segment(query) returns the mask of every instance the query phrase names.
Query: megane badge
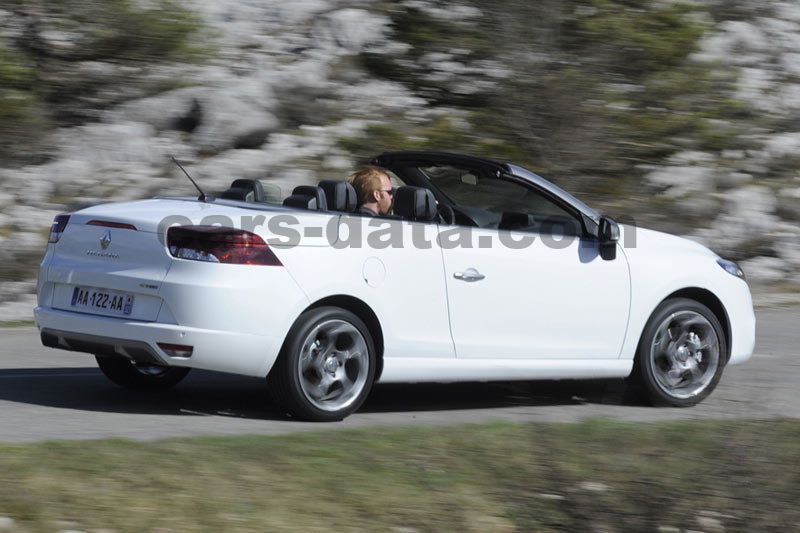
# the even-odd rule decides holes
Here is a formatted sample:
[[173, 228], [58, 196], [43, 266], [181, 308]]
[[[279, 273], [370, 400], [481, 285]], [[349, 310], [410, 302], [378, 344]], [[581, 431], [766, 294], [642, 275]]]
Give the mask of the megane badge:
[[102, 249], [104, 250], [108, 248], [111, 243], [111, 236], [110, 231], [107, 231], [100, 240], [100, 244]]

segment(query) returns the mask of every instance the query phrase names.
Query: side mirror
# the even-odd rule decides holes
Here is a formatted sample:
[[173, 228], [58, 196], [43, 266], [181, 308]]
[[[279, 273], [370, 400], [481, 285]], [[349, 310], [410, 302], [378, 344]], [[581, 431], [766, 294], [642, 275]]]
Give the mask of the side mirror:
[[600, 254], [602, 259], [607, 260], [615, 260], [617, 253], [617, 244], [620, 239], [620, 228], [618, 224], [609, 217], [604, 216], [599, 219], [598, 235]]
[[604, 216], [599, 219], [598, 239], [602, 244], [617, 243], [620, 239], [620, 228], [618, 224], [610, 218]]

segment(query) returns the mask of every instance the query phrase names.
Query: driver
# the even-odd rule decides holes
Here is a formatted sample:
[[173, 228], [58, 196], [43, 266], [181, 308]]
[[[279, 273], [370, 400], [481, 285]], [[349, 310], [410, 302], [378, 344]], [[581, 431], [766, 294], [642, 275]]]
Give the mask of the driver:
[[392, 199], [394, 192], [388, 172], [380, 167], [369, 166], [353, 174], [349, 179], [350, 183], [353, 185], [357, 192], [359, 205], [357, 213], [369, 216], [380, 216], [387, 215], [391, 209], [392, 205]]

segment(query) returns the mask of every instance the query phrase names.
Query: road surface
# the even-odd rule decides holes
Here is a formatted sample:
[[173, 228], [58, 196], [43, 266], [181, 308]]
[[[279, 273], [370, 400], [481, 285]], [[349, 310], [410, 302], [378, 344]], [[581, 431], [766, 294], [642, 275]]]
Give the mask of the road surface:
[[729, 419], [800, 418], [800, 307], [758, 310], [756, 355], [744, 365], [727, 368], [719, 387], [704, 403], [689, 409], [654, 408], [633, 403], [625, 396], [622, 380], [607, 381], [498, 384], [412, 385], [377, 385], [362, 410], [341, 423], [319, 424], [288, 421], [272, 404], [260, 379], [195, 371], [172, 391], [145, 394], [128, 391], [109, 383], [96, 367], [92, 356], [41, 347], [36, 328], [0, 329], [0, 441], [9, 442], [116, 437], [142, 440], [195, 435], [272, 434], [392, 425], [436, 425], [493, 421], [518, 421], [566, 422], [598, 417], [635, 421], [654, 421], [672, 419]]

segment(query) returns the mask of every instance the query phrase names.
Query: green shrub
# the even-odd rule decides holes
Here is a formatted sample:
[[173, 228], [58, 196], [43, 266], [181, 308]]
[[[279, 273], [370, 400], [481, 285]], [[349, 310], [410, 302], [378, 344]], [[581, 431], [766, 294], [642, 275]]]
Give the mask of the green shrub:
[[132, 0], [66, 0], [54, 8], [63, 19], [66, 26], [85, 33], [72, 54], [75, 58], [88, 58], [96, 60], [135, 61], [154, 62], [175, 59], [190, 59], [199, 49], [191, 39], [201, 27], [200, 19], [196, 15], [173, 0], [156, 0], [147, 8], [140, 7]]
[[[633, 202], [646, 197], [643, 190], [636, 196], [641, 164], [658, 164], [671, 154], [687, 145], [697, 149], [720, 150], [735, 145], [737, 129], [718, 127], [718, 121], [734, 121], [748, 117], [752, 111], [732, 97], [736, 73], [691, 63], [690, 56], [697, 49], [699, 40], [711, 26], [709, 7], [701, 3], [662, 2], [649, 0], [471, 0], [484, 15], [468, 23], [426, 19], [413, 9], [395, 6], [391, 10], [393, 37], [409, 45], [408, 51], [395, 55], [365, 55], [364, 62], [374, 75], [400, 81], [433, 102], [461, 108], [472, 127], [438, 136], [436, 126], [392, 125], [391, 134], [365, 135], [363, 143], [380, 140], [392, 148], [421, 147], [455, 150], [513, 159], [557, 180], [568, 177], [574, 190], [605, 195], [625, 190]], [[456, 60], [466, 63], [480, 59], [495, 60], [510, 71], [509, 78], [498, 81], [494, 87], [462, 99], [448, 93], [452, 83], [432, 81], [428, 73], [414, 62], [429, 53], [446, 53], [461, 49]], [[465, 3], [465, 0], [438, 2], [439, 7]], [[475, 81], [466, 74], [459, 83]], [[404, 128], [414, 133], [396, 134]]]
[[[44, 147], [39, 145], [44, 133], [54, 125], [71, 125], [94, 117], [98, 108], [115, 103], [139, 83], [135, 70], [118, 70], [114, 76], [93, 78], [77, 74], [77, 64], [86, 61], [106, 62], [112, 65], [150, 68], [167, 61], [191, 61], [203, 59], [211, 50], [197, 42], [202, 26], [199, 17], [173, 0], [151, 0], [146, 8], [131, 0], [64, 0], [60, 2], [46, 2], [42, 0], [16, 0], [12, 16], [25, 17], [17, 22], [27, 30], [13, 42], [0, 42], [0, 155], [6, 164], [34, 160]], [[44, 32], [53, 30], [68, 34], [68, 44], [53, 44], [43, 37]], [[127, 91], [117, 90], [124, 85]]]

